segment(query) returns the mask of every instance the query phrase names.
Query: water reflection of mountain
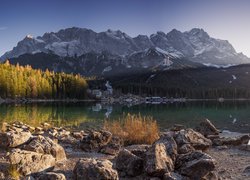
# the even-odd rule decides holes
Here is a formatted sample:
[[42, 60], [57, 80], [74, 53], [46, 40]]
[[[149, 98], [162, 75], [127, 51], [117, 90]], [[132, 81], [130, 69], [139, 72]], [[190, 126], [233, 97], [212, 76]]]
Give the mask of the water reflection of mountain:
[[174, 124], [182, 124], [188, 127], [195, 127], [202, 119], [207, 118], [211, 120], [218, 128], [225, 129], [232, 131], [245, 132], [249, 133], [250, 125], [250, 102], [246, 101], [236, 101], [232, 102], [226, 101], [222, 103], [218, 102], [206, 101], [208, 102], [192, 102], [178, 103], [154, 105], [150, 104], [135, 105], [130, 107], [117, 105], [111, 106], [109, 105], [81, 103], [54, 103], [44, 104], [46, 103], [34, 104], [18, 105], [4, 104], [0, 105], [0, 121], [7, 122], [18, 120], [31, 124], [38, 124], [42, 122], [50, 122], [59, 126], [69, 126], [77, 128], [85, 128], [89, 126], [93, 127], [102, 125], [104, 119], [111, 120], [118, 119], [123, 115], [128, 113], [133, 114], [137, 114], [139, 113], [144, 116], [153, 116], [153, 118], [157, 120], [160, 127], [162, 129], [168, 128]]
[[114, 108], [110, 105], [103, 105], [100, 103], [95, 104], [93, 107], [92, 105], [92, 109], [91, 107], [92, 111], [96, 112], [100, 112], [102, 110], [106, 110], [105, 114], [103, 115], [107, 118], [109, 118], [111, 113], [112, 113], [113, 109]]

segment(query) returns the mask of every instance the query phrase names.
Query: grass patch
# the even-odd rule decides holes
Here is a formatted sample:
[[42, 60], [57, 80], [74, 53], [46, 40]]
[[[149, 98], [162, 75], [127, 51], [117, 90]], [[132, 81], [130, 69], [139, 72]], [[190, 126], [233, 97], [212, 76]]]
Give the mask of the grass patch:
[[124, 116], [118, 120], [112, 121], [105, 121], [104, 124], [104, 129], [105, 129], [111, 132], [112, 134], [117, 136], [123, 139], [125, 144], [127, 145], [134, 144], [151, 144], [159, 138], [159, 131], [157, 123], [153, 118], [148, 116], [144, 117], [143, 117], [139, 114], [140, 115], [136, 115], [126, 114], [128, 115]]
[[15, 165], [10, 165], [8, 169], [8, 173], [10, 177], [14, 180], [19, 180], [21, 176], [20, 172], [17, 170], [17, 166]]

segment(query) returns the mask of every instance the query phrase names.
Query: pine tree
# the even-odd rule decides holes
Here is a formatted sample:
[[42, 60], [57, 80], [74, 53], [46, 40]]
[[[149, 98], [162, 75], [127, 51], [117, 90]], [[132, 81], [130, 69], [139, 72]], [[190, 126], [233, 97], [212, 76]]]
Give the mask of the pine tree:
[[0, 64], [0, 97], [5, 98], [85, 98], [87, 83], [85, 79], [79, 75], [75, 76], [71, 74], [49, 72], [47, 69], [44, 73], [40, 70], [32, 70], [31, 66], [27, 66], [23, 67], [18, 64], [15, 66], [9, 64], [9, 61], [7, 61], [3, 64]]

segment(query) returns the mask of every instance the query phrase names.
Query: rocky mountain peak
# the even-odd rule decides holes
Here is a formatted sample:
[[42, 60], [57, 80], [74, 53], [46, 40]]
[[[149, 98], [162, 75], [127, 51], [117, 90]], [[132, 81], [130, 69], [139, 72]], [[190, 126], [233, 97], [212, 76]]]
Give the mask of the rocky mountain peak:
[[208, 33], [206, 32], [201, 28], [194, 28], [189, 31], [185, 33], [188, 33], [190, 35], [195, 35], [202, 36], [200, 35], [204, 36], [208, 36], [209, 37]]
[[167, 32], [167, 36], [181, 36], [184, 34], [182, 32], [176, 29], [172, 29], [168, 34]]
[[157, 33], [156, 34], [160, 36], [165, 37], [167, 35], [165, 33], [161, 31], [157, 31]]
[[18, 42], [17, 46], [10, 51], [4, 54], [1, 58], [2, 59], [17, 57], [26, 53], [33, 54], [38, 52], [53, 53], [61, 57], [72, 56], [80, 56], [88, 52], [100, 53], [104, 51], [108, 52], [111, 54], [122, 57], [127, 57], [132, 54], [143, 51], [150, 48], [155, 47], [159, 48], [165, 52], [174, 56], [174, 57], [185, 58], [192, 61], [203, 63], [228, 64], [234, 64], [249, 63], [250, 61], [246, 56], [236, 53], [232, 45], [228, 41], [224, 40], [215, 39], [209, 36], [207, 32], [200, 28], [194, 28], [189, 31], [184, 32], [174, 29], [167, 34], [161, 31], [159, 31], [149, 36], [143, 35], [139, 35], [133, 38], [121, 31], [108, 29], [107, 31], [98, 33], [90, 29], [74, 27], [71, 28], [63, 29], [56, 32], [45, 33], [43, 36], [33, 37], [29, 35], [25, 37], [22, 41]]
[[33, 39], [33, 36], [29, 34], [28, 35], [27, 34], [25, 38], [29, 39]]

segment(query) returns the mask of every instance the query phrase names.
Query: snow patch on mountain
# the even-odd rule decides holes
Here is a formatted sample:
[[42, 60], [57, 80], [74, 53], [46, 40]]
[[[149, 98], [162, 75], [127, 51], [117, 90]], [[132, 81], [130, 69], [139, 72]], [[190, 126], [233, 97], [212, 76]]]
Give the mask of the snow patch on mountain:
[[31, 53], [33, 54], [40, 53], [42, 51], [38, 50], [36, 50]]
[[175, 58], [179, 58], [183, 57], [183, 54], [177, 51], [173, 52], [167, 52], [167, 51], [162, 49], [158, 47], [154, 48], [159, 52], [168, 56]]
[[150, 81], [154, 78], [156, 74], [151, 74], [153, 75], [150, 75], [146, 81], [146, 83], [150, 83], [148, 82]]
[[29, 34], [26, 36], [26, 38], [31, 39], [33, 39], [33, 36]]
[[66, 42], [53, 42], [53, 43], [46, 46], [45, 45], [45, 49], [52, 50], [50, 51], [56, 52], [54, 53], [60, 56], [74, 56], [75, 54], [75, 49], [78, 48], [79, 44], [80, 44], [79, 40], [72, 40], [74, 41]]
[[34, 40], [38, 42], [39, 43], [45, 43], [45, 41], [41, 39], [35, 38]]
[[236, 64], [231, 64], [223, 65], [219, 65], [208, 63], [201, 63], [204, 65], [208, 67], [222, 68], [228, 68], [234, 66], [236, 66]]
[[109, 66], [105, 68], [104, 68], [102, 72], [102, 74], [106, 72], [108, 72], [112, 70], [112, 68], [113, 67]]

